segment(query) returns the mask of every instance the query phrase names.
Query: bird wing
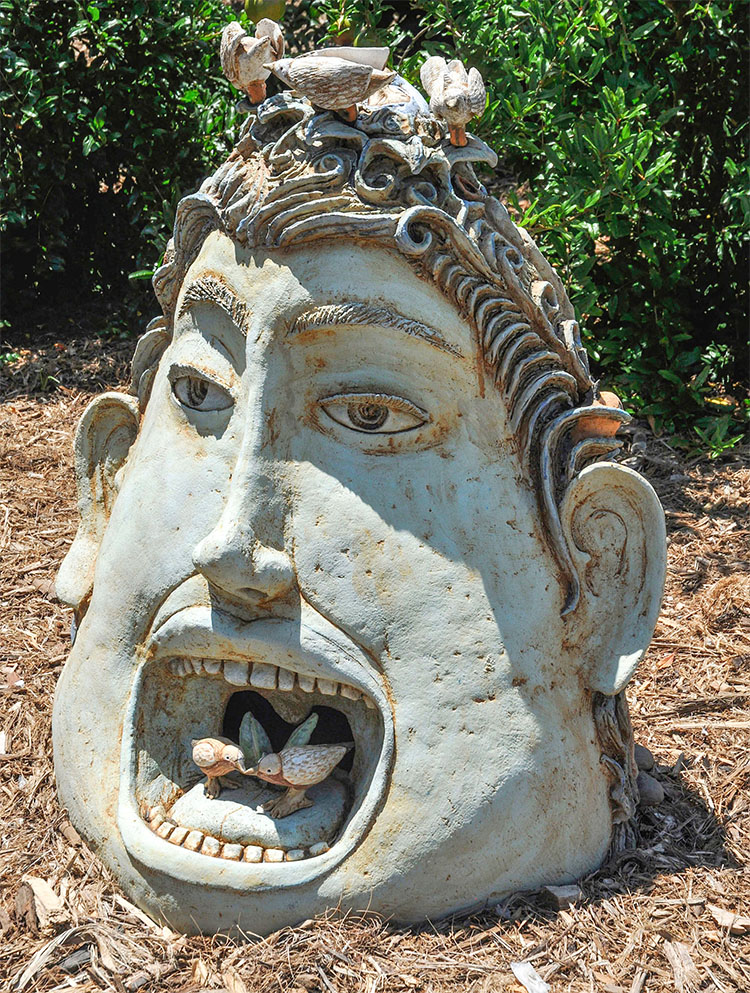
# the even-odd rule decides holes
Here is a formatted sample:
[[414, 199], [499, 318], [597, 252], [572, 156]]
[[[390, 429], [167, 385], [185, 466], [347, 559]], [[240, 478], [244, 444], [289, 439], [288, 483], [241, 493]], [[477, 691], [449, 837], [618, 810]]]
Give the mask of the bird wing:
[[390, 54], [389, 47], [367, 47], [363, 48], [344, 46], [338, 46], [321, 49], [317, 49], [311, 54], [317, 57], [333, 57], [364, 65], [368, 65], [375, 69], [383, 70]]
[[327, 777], [348, 750], [349, 746], [345, 745], [332, 745], [328, 746], [301, 746], [283, 750], [280, 754], [282, 762], [282, 772], [285, 780], [294, 786], [309, 786], [320, 782]]
[[290, 84], [313, 102], [326, 109], [345, 107], [360, 101], [366, 92], [373, 70], [370, 66], [361, 65], [333, 57], [324, 59], [317, 56], [303, 56], [292, 60], [287, 71]]
[[396, 75], [395, 71], [385, 70], [378, 70], [374, 69], [366, 91], [366, 97], [370, 96], [388, 84], [394, 79]]
[[236, 51], [241, 39], [245, 33], [244, 28], [238, 22], [234, 21], [227, 25], [222, 32], [220, 48], [220, 59], [224, 73], [228, 75], [233, 71], [233, 63]]
[[467, 82], [467, 75], [466, 70], [462, 62], [458, 59], [454, 59], [447, 63], [445, 73], [447, 85], [454, 85], [465, 89]]
[[257, 23], [255, 33], [255, 38], [262, 38], [267, 37], [270, 42], [270, 54], [274, 60], [282, 59], [285, 47], [284, 37], [278, 24], [274, 21], [268, 18], [262, 18]]
[[441, 84], [446, 68], [446, 60], [439, 56], [432, 56], [425, 61], [420, 70], [420, 81], [428, 96], [432, 97], [433, 91]]
[[192, 751], [192, 759], [199, 768], [206, 768], [211, 766], [220, 758], [223, 748], [227, 745], [232, 743], [229, 739], [218, 736], [200, 739], [193, 742]]
[[481, 75], [476, 68], [470, 68], [468, 76], [469, 106], [473, 116], [479, 116], [484, 112], [486, 104], [486, 89]]

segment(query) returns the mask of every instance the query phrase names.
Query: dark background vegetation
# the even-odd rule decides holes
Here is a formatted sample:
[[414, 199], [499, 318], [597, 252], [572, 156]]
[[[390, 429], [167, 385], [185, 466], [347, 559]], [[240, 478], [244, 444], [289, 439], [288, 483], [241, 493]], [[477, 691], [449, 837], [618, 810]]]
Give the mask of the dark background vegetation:
[[[409, 4], [377, 0], [289, 0], [283, 25], [293, 50], [324, 42], [391, 45], [393, 66], [415, 83], [426, 53], [457, 57], [481, 69], [489, 94], [487, 111], [472, 129], [498, 151], [501, 165], [486, 182], [509, 203], [562, 275], [580, 317], [596, 374], [654, 427], [687, 449], [720, 454], [740, 442], [748, 423], [748, 339], [747, 9], [745, 0], [696, 3], [674, 0], [421, 0]], [[13, 362], [16, 351], [49, 334], [137, 334], [156, 310], [148, 279], [168, 239], [177, 202], [225, 157], [231, 146], [236, 95], [221, 74], [217, 49], [222, 26], [231, 19], [275, 15], [281, 0], [248, 0], [248, 11], [216, 0], [0, 0], [0, 109], [3, 124], [2, 321], [6, 343], [0, 361]]]

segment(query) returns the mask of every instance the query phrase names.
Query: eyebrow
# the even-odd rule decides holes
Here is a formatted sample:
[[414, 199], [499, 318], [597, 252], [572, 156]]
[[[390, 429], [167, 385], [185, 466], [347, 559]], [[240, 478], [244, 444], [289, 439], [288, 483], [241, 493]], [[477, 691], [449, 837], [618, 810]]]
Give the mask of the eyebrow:
[[459, 357], [463, 356], [461, 350], [449, 342], [435, 329], [419, 321], [407, 318], [395, 311], [385, 307], [359, 302], [325, 305], [305, 311], [294, 319], [289, 329], [289, 335], [297, 335], [306, 332], [336, 326], [354, 326], [373, 325], [398, 331], [425, 341], [439, 349]]
[[[287, 333], [291, 336], [335, 326], [353, 327], [371, 325], [392, 329], [422, 340], [457, 357], [462, 357], [461, 349], [449, 342], [435, 329], [419, 321], [406, 317], [389, 308], [361, 302], [316, 306], [295, 317]], [[206, 301], [213, 303], [225, 312], [239, 329], [247, 336], [252, 312], [249, 306], [216, 275], [204, 275], [190, 283], [185, 291], [178, 318], [188, 312], [193, 304]]]
[[179, 318], [190, 310], [192, 305], [201, 302], [211, 302], [224, 311], [243, 334], [247, 336], [252, 314], [251, 308], [232, 290], [218, 277], [211, 275], [204, 275], [190, 283], [185, 291], [178, 315]]

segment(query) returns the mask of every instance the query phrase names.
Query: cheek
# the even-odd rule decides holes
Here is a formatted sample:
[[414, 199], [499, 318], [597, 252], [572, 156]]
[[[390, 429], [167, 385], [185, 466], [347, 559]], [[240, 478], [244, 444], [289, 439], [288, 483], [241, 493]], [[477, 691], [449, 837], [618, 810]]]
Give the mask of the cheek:
[[92, 607], [101, 606], [111, 622], [120, 623], [148, 622], [151, 616], [143, 607], [160, 600], [168, 591], [193, 572], [192, 553], [195, 546], [215, 524], [222, 510], [236, 452], [236, 442], [227, 431], [222, 438], [198, 436], [192, 429], [173, 430], [173, 413], [152, 399], [139, 437], [130, 456], [98, 557]]
[[293, 517], [295, 559], [301, 592], [313, 605], [380, 661], [396, 699], [403, 699], [415, 694], [415, 679], [423, 689], [429, 688], [428, 699], [441, 695], [454, 700], [494, 694], [503, 665], [504, 654], [496, 619], [486, 596], [480, 563], [474, 543], [464, 543], [453, 522], [445, 519], [450, 507], [465, 506], [472, 501], [470, 492], [452, 492], [450, 500], [423, 479], [437, 480], [439, 465], [431, 465], [422, 480], [411, 470], [406, 478], [388, 474], [386, 460], [380, 460], [379, 474], [364, 475], [357, 493], [342, 481], [308, 467], [299, 481], [299, 497]]

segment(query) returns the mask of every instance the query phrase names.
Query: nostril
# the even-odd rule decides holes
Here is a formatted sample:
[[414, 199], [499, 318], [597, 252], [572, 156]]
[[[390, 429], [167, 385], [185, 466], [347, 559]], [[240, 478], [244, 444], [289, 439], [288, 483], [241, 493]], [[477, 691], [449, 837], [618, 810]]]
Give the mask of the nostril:
[[216, 529], [197, 545], [193, 554], [194, 565], [210, 583], [236, 597], [255, 600], [260, 596], [265, 599], [282, 596], [292, 588], [295, 578], [293, 563], [287, 553], [262, 543], [244, 529], [236, 528], [230, 534]]

